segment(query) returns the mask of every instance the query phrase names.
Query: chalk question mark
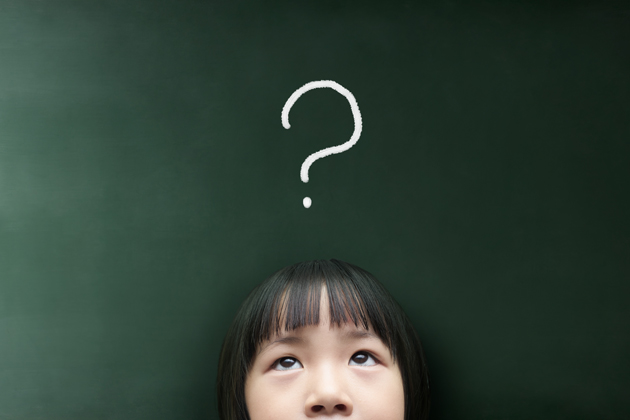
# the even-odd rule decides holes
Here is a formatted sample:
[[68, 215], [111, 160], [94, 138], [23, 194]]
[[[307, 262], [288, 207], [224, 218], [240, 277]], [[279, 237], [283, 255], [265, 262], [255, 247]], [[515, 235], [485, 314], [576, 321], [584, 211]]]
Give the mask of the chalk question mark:
[[[332, 80], [322, 80], [308, 83], [296, 90], [289, 98], [286, 102], [282, 110], [281, 117], [282, 124], [285, 129], [289, 129], [290, 127], [288, 116], [291, 109], [295, 102], [305, 93], [310, 90], [318, 88], [329, 88], [333, 89], [344, 96], [348, 101], [350, 105], [354, 120], [354, 131], [350, 139], [346, 142], [340, 145], [330, 147], [323, 149], [308, 156], [302, 164], [300, 174], [301, 180], [306, 184], [309, 180], [308, 171], [313, 163], [317, 160], [333, 154], [338, 154], [346, 151], [356, 144], [360, 136], [362, 129], [362, 120], [359, 108], [355, 98], [350, 91]], [[313, 201], [308, 197], [303, 198], [303, 204], [305, 208], [309, 208]]]

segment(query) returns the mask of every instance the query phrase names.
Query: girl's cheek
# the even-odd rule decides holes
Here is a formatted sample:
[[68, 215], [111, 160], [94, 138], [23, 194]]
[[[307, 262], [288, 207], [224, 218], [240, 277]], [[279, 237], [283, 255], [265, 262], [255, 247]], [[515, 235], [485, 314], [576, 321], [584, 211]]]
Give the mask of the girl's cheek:
[[304, 374], [303, 370], [297, 370], [292, 371], [274, 371], [272, 370], [266, 373], [266, 382], [272, 387], [289, 387], [294, 385]]
[[349, 370], [350, 374], [361, 380], [368, 382], [377, 382], [390, 375], [388, 369], [381, 365], [372, 366], [364, 368], [356, 367]]

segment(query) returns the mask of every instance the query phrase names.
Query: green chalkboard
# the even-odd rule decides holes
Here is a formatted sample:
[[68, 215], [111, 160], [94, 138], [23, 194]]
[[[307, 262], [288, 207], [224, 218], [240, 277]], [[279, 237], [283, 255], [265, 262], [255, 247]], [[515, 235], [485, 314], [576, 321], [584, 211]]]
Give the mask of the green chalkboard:
[[[215, 384], [219, 349], [232, 317], [250, 289], [279, 268], [302, 260], [339, 258], [369, 270], [381, 280], [409, 314], [424, 343], [432, 379], [432, 419], [630, 419], [630, 168], [630, 9], [622, 3], [533, 1], [227, 2], [192, 0], [0, 0], [0, 420], [218, 419]], [[332, 89], [315, 89], [301, 96], [290, 111], [291, 129], [282, 128], [281, 110], [290, 95], [303, 84], [332, 79], [354, 94], [363, 119], [362, 134], [354, 148], [313, 162], [307, 184], [300, 179], [300, 166], [310, 153], [349, 141], [355, 127], [348, 100]], [[313, 200], [310, 209], [301, 204], [306, 196]]]

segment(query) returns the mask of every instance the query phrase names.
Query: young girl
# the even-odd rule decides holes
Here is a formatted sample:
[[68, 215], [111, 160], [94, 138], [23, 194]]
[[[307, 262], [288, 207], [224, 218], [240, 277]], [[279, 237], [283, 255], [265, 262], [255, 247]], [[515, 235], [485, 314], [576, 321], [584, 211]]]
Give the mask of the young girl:
[[381, 284], [368, 272], [345, 262], [332, 260], [303, 262], [280, 270], [254, 289], [244, 301], [228, 331], [221, 350], [217, 383], [219, 416], [223, 420], [296, 420], [303, 418], [338, 416], [363, 420], [424, 420], [428, 418], [429, 404], [429, 385], [427, 368], [420, 340], [406, 315]]

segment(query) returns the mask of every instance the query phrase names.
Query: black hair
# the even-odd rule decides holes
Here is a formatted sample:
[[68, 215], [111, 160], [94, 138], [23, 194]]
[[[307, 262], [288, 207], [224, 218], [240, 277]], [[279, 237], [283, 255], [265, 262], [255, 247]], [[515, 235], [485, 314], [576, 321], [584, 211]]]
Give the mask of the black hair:
[[274, 274], [254, 289], [242, 304], [225, 337], [220, 354], [217, 382], [218, 408], [220, 420], [249, 420], [244, 391], [246, 378], [260, 345], [282, 331], [289, 331], [306, 326], [319, 324], [319, 308], [322, 286], [326, 286], [330, 311], [330, 323], [339, 325], [351, 322], [366, 329], [372, 328], [374, 332], [388, 348], [401, 373], [405, 397], [405, 420], [427, 420], [430, 402], [428, 371], [420, 339], [404, 311], [375, 277], [366, 271], [351, 264], [332, 259], [302, 262], [282, 269]]

